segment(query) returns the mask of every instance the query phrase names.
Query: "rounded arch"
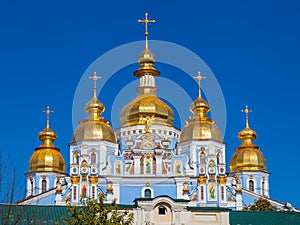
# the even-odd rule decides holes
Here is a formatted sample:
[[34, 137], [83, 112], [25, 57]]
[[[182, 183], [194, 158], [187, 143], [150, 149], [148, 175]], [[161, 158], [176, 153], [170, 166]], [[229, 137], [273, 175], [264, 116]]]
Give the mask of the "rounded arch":
[[50, 187], [49, 188], [50, 181], [48, 177], [49, 176], [42, 175], [39, 179], [39, 184], [38, 189], [39, 187], [39, 193], [42, 193], [48, 191]]
[[154, 190], [153, 188], [149, 186], [146, 186], [142, 188], [141, 195], [143, 198], [154, 198]]
[[160, 199], [154, 203], [153, 210], [153, 222], [156, 223], [173, 224], [172, 217], [173, 219], [172, 202], [167, 200], [168, 199]]

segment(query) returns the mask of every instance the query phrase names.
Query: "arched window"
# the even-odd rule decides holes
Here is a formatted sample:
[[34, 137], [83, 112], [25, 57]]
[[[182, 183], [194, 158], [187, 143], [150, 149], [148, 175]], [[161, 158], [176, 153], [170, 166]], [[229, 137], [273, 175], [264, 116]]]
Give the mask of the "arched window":
[[265, 181], [262, 181], [262, 194], [264, 197], [265, 193]]
[[249, 183], [249, 190], [254, 192], [254, 184], [253, 180], [250, 180]]
[[144, 197], [147, 198], [151, 198], [151, 190], [149, 189], [145, 189], [144, 193]]
[[34, 188], [33, 183], [33, 179], [31, 179], [30, 182], [30, 195], [33, 195]]
[[96, 162], [96, 154], [93, 152], [91, 155], [91, 164], [95, 164]]
[[47, 182], [44, 178], [42, 181], [42, 193], [46, 192], [47, 186]]
[[166, 214], [166, 210], [167, 210], [165, 206], [161, 205], [158, 207], [158, 214], [161, 215], [165, 215]]

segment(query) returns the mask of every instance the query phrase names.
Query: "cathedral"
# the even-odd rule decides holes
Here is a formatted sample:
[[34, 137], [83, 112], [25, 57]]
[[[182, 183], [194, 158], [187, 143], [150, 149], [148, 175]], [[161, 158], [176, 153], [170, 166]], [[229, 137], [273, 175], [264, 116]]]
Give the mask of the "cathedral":
[[[85, 110], [88, 116], [82, 119], [75, 130], [69, 146], [70, 162], [65, 162], [60, 150], [54, 143], [57, 137], [50, 125], [50, 115], [53, 111], [49, 107], [45, 110], [46, 116], [46, 128], [39, 133], [41, 145], [34, 150], [29, 162], [29, 170], [25, 173], [26, 179], [26, 198], [18, 204], [43, 205], [65, 205], [67, 201], [74, 205], [80, 205], [84, 199], [96, 199], [99, 193], [104, 194], [107, 203], [112, 202], [116, 198], [117, 203], [131, 205], [137, 200], [153, 201], [157, 198], [167, 198], [178, 204], [190, 207], [220, 207], [232, 210], [242, 210], [245, 205], [249, 205], [261, 197], [267, 199], [280, 210], [285, 206], [269, 197], [269, 173], [266, 166], [266, 160], [259, 146], [255, 146], [256, 133], [249, 124], [249, 114], [251, 110], [247, 106], [242, 110], [245, 114], [245, 125], [237, 135], [241, 142], [232, 156], [230, 162], [226, 162], [226, 145], [219, 129], [213, 118], [209, 118], [210, 104], [202, 97], [200, 85], [204, 77], [200, 73], [195, 77], [198, 82], [198, 96], [194, 96], [194, 101], [190, 106], [193, 117], [187, 118], [184, 127], [180, 130], [174, 126], [174, 113], [171, 107], [159, 98], [159, 91], [156, 87], [156, 78], [161, 74], [155, 67], [156, 60], [148, 45], [148, 23], [155, 22], [146, 15], [145, 19], [138, 21], [146, 24], [145, 47], [138, 57], [138, 68], [133, 73], [138, 83], [136, 99], [128, 99], [128, 103], [120, 112], [120, 127], [114, 130], [102, 116], [105, 107], [96, 94], [98, 77], [96, 72], [90, 78], [94, 86], [90, 101], [86, 103]], [[165, 209], [159, 207], [160, 213]], [[228, 163], [230, 170], [226, 171]]]

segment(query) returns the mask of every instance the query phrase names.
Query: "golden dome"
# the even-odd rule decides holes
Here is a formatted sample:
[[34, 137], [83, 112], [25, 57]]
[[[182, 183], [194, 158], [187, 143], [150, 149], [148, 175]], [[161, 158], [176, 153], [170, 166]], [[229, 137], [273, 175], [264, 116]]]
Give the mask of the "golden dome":
[[259, 147], [254, 145], [254, 140], [256, 139], [257, 135], [255, 131], [250, 129], [248, 121], [248, 113], [252, 111], [248, 109], [247, 105], [245, 110], [242, 111], [246, 113], [246, 128], [239, 132], [238, 137], [242, 142], [240, 147], [236, 148], [236, 151], [232, 157], [230, 163], [230, 172], [250, 171], [266, 171], [266, 161], [264, 156]]
[[94, 96], [86, 105], [85, 110], [88, 114], [88, 118], [80, 121], [80, 125], [77, 127], [75, 131], [72, 139], [72, 143], [73, 143], [85, 140], [96, 140], [107, 141], [115, 143], [117, 142], [116, 138], [116, 134], [110, 126], [108, 121], [102, 118], [101, 115], [104, 112], [105, 108], [103, 104]]
[[140, 65], [144, 63], [149, 63], [154, 64], [156, 60], [154, 55], [150, 50], [149, 48], [145, 48], [140, 54], [138, 57], [138, 62]]
[[148, 116], [153, 118], [151, 121], [152, 124], [160, 124], [170, 126], [174, 123], [174, 114], [172, 109], [155, 95], [153, 94], [141, 94], [135, 99], [127, 105], [121, 110], [120, 117], [121, 122], [122, 126], [129, 126], [138, 124], [142, 124], [146, 123], [142, 120]]
[[266, 162], [265, 158], [260, 150], [260, 148], [256, 146], [248, 147], [244, 146], [236, 149], [236, 151], [231, 159], [230, 164], [230, 173], [234, 172], [247, 171], [266, 171]]
[[213, 140], [222, 142], [223, 140], [222, 135], [219, 129], [216, 125], [214, 120], [207, 118], [206, 114], [209, 112], [210, 108], [209, 104], [204, 100], [202, 99], [200, 95], [199, 95], [197, 99], [191, 104], [190, 109], [193, 112], [194, 116], [193, 118], [186, 121], [186, 125], [184, 127], [181, 132], [180, 138], [180, 142], [183, 142], [191, 140]]
[[64, 159], [60, 152], [60, 149], [54, 146], [53, 142], [57, 139], [57, 136], [55, 132], [50, 129], [49, 122], [49, 116], [52, 111], [48, 108], [44, 112], [48, 113], [47, 114], [47, 119], [46, 128], [42, 131], [39, 134], [39, 138], [42, 142], [41, 146], [35, 149], [35, 151], [31, 157], [30, 160], [29, 164], [29, 168], [30, 172], [41, 172], [45, 171], [50, 172], [57, 172], [64, 173], [66, 167]]
[[57, 172], [64, 173], [66, 168], [64, 159], [62, 155], [61, 154], [59, 149], [55, 147], [38, 147], [40, 148], [36, 148], [34, 153], [33, 154], [30, 159], [30, 172], [46, 171], [49, 172]]

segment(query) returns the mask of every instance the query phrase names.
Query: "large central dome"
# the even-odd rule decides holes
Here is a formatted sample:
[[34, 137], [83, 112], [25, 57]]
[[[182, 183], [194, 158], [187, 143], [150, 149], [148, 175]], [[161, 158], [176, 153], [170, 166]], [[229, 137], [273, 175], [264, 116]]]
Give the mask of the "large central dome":
[[174, 113], [172, 109], [164, 102], [158, 98], [156, 94], [157, 90], [155, 86], [155, 77], [159, 76], [160, 72], [154, 68], [155, 61], [155, 57], [152, 52], [148, 49], [148, 45], [146, 43], [146, 47], [138, 57], [139, 69], [134, 72], [134, 75], [139, 78], [139, 86], [137, 89], [138, 94], [137, 97], [123, 108], [120, 113], [120, 118], [121, 126], [130, 126], [140, 124], [144, 124], [144, 118], [151, 117], [151, 124], [159, 124], [168, 126], [172, 126], [174, 121]]
[[147, 94], [139, 94], [136, 98], [123, 108], [120, 114], [121, 126], [129, 126], [139, 124], [144, 124], [143, 118], [149, 117], [153, 117], [152, 123], [156, 124], [160, 124], [170, 126], [174, 123], [174, 114], [172, 109], [165, 103], [161, 100], [153, 93]]

